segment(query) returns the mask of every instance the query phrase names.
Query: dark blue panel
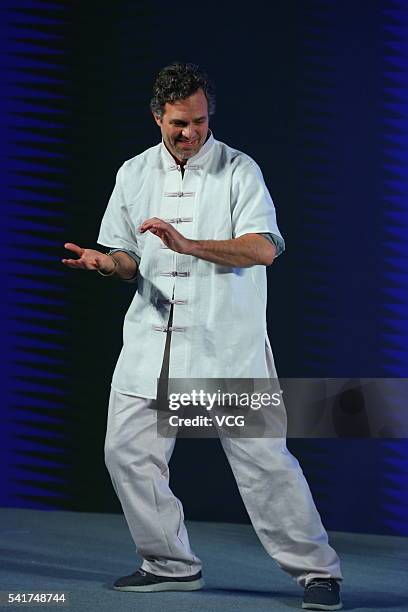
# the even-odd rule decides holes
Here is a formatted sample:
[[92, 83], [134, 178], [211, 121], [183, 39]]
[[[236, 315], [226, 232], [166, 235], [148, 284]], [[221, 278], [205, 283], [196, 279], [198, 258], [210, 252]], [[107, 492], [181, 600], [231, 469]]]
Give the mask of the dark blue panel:
[[[67, 497], [63, 491], [69, 459], [70, 436], [63, 432], [67, 407], [67, 364], [60, 347], [66, 346], [67, 292], [63, 270], [58, 268], [58, 259], [68, 218], [70, 155], [66, 148], [69, 136], [66, 118], [70, 100], [67, 72], [69, 65], [67, 42], [69, 7], [56, 2], [32, 2], [16, 1], [1, 11], [1, 74], [2, 88], [0, 120], [1, 137], [2, 221], [0, 228], [0, 257], [8, 263], [3, 278], [3, 292], [0, 304], [0, 340], [2, 344], [0, 378], [2, 390], [0, 444], [3, 468], [0, 472], [0, 504], [44, 508], [66, 507]], [[58, 477], [50, 477], [45, 461], [37, 460], [32, 451], [45, 449], [59, 459], [61, 469]], [[52, 66], [55, 72], [52, 76], [43, 73], [43, 66]]]

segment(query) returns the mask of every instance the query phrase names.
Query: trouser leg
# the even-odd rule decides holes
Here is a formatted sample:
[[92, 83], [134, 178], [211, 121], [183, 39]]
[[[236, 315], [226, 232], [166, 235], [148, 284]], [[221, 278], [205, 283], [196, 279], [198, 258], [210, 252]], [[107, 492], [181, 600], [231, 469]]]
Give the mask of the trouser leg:
[[237, 482], [243, 500], [256, 532], [266, 550], [275, 560], [281, 568], [287, 572], [303, 586], [313, 577], [331, 577], [342, 580], [338, 556], [328, 543], [328, 538], [313, 500], [309, 487], [297, 460], [288, 450], [284, 438], [223, 438], [221, 441]]
[[175, 439], [158, 438], [157, 434], [156, 421], [157, 414], [154, 400], [121, 394], [112, 389], [109, 402], [108, 421], [105, 445], [105, 461], [138, 552], [144, 558], [142, 568], [151, 573], [168, 576], [190, 576], [201, 570], [201, 562], [193, 553], [190, 547], [181, 503], [174, 495], [169, 486], [169, 476], [168, 463], [174, 447]]

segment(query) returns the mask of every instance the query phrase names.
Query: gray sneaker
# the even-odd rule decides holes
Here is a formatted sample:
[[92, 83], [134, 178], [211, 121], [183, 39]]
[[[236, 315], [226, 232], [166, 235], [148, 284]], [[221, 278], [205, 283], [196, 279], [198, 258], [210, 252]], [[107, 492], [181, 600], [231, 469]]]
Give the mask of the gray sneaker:
[[171, 577], [155, 575], [147, 572], [139, 568], [133, 574], [122, 577], [114, 582], [113, 589], [123, 591], [146, 592], [171, 591], [191, 591], [201, 589], [204, 585], [204, 581], [202, 577], [201, 571], [192, 576], [180, 577]]

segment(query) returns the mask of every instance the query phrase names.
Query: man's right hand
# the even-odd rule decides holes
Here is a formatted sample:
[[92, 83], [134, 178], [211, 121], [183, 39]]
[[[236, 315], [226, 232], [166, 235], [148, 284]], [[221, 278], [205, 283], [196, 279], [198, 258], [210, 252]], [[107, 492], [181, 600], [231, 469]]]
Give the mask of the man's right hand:
[[115, 264], [113, 260], [110, 256], [93, 249], [86, 249], [72, 243], [65, 243], [64, 248], [78, 255], [78, 259], [62, 259], [62, 263], [70, 268], [77, 269], [100, 271], [105, 274], [111, 273], [115, 269]]

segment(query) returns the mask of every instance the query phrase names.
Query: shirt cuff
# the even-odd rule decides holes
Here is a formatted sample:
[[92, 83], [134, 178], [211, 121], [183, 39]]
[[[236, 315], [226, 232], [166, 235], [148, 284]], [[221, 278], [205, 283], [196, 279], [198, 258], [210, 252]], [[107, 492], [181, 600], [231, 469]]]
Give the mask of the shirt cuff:
[[276, 248], [276, 254], [275, 258], [279, 256], [285, 249], [285, 245], [283, 239], [271, 233], [263, 233], [259, 232], [259, 234], [269, 240]]
[[[140, 257], [137, 255], [132, 251], [125, 249], [118, 248], [114, 248], [109, 250], [107, 254], [110, 255], [116, 252], [123, 252], [130, 256], [135, 262], [138, 267], [140, 262]], [[137, 279], [137, 270], [136, 273], [132, 278], [126, 279], [122, 279], [124, 282], [135, 283]]]
[[132, 251], [122, 248], [113, 248], [108, 251], [108, 255], [112, 254], [116, 252], [124, 252], [130, 256], [136, 263], [138, 266], [140, 263], [140, 258], [137, 254]]

